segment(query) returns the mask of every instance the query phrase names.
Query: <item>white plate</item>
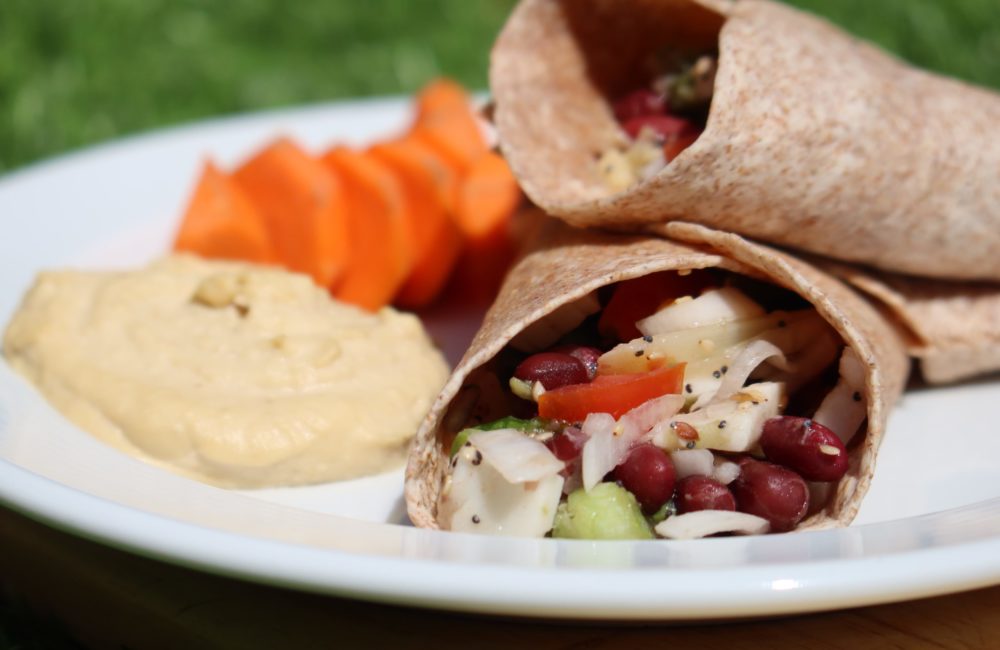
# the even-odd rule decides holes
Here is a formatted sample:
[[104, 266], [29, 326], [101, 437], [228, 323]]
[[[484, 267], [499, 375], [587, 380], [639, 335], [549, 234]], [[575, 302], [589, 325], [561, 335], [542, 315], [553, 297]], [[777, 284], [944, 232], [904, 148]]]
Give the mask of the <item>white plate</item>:
[[[235, 492], [204, 486], [141, 464], [97, 442], [62, 419], [28, 384], [0, 363], [0, 502], [62, 528], [135, 552], [213, 572], [319, 592], [414, 605], [501, 614], [609, 619], [693, 619], [759, 616], [864, 605], [968, 589], [1000, 582], [1000, 388], [996, 381], [908, 393], [893, 416], [872, 487], [855, 525], [848, 529], [788, 535], [675, 542], [603, 542], [499, 539], [414, 529], [407, 525], [401, 498], [402, 471], [347, 483], [306, 488]], [[321, 106], [211, 121], [131, 139], [73, 154], [0, 179], [0, 322], [5, 324], [37, 269], [54, 266], [120, 266], [138, 264], [164, 251], [205, 153], [229, 166], [279, 133], [288, 133], [316, 151], [336, 141], [363, 142], [405, 126], [405, 103], [389, 100]], [[468, 320], [446, 315], [433, 319], [432, 328], [446, 339], [453, 360], [469, 337]]]

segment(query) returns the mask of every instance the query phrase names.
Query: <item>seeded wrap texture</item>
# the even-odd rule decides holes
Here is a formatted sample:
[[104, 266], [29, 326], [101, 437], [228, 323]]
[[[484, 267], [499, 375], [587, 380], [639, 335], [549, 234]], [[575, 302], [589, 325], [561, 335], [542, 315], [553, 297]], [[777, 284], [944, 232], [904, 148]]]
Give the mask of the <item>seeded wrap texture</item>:
[[882, 272], [873, 269], [816, 259], [816, 264], [855, 287], [876, 302], [897, 324], [900, 338], [904, 341], [911, 356], [918, 360], [923, 379], [930, 384], [945, 384], [1000, 371], [1000, 283], [935, 280]]
[[660, 237], [627, 235], [572, 229], [552, 220], [539, 235], [539, 249], [527, 255], [510, 272], [482, 326], [419, 429], [410, 452], [405, 481], [405, 494], [410, 520], [419, 527], [438, 528], [437, 506], [448, 461], [447, 435], [442, 426], [450, 406], [471, 374], [498, 354], [518, 333], [563, 305], [570, 303], [605, 285], [661, 271], [708, 268], [719, 268], [769, 281], [797, 293], [813, 305], [855, 352], [866, 368], [867, 429], [850, 448], [850, 468], [825, 507], [805, 520], [797, 529], [806, 530], [846, 525], [852, 520], [869, 485], [888, 413], [902, 390], [908, 371], [908, 359], [892, 328], [870, 304], [840, 282], [804, 262], [776, 250], [693, 224], [672, 224], [662, 233], [686, 241], [681, 243]]
[[[840, 259], [916, 275], [1000, 280], [1000, 138], [992, 137], [1000, 123], [1000, 94], [915, 69], [809, 14], [767, 0], [521, 0], [495, 42], [489, 77], [500, 146], [528, 196], [540, 207], [574, 225], [628, 229], [640, 224], [681, 219]], [[698, 140], [652, 178], [614, 195], [599, 177], [595, 156], [628, 140], [613, 117], [609, 100], [649, 83], [648, 54], [664, 46], [696, 51], [719, 49], [719, 65], [707, 128]]]

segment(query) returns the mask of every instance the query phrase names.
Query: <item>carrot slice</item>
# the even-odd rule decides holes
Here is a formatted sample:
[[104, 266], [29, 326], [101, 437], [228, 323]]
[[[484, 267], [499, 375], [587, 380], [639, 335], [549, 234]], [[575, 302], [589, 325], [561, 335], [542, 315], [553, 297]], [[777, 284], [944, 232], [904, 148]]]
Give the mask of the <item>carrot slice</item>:
[[470, 99], [461, 86], [450, 80], [440, 79], [430, 83], [421, 90], [416, 99], [416, 115], [411, 135], [424, 141], [446, 158], [449, 163], [461, 170], [467, 169], [488, 151], [488, 145], [471, 107]]
[[410, 137], [374, 145], [369, 150], [370, 154], [394, 171], [402, 184], [408, 205], [411, 222], [411, 245], [414, 257], [413, 268], [393, 302], [402, 307], [414, 309], [429, 305], [439, 294], [451, 273], [462, 247], [461, 232], [450, 215], [454, 200], [456, 180], [452, 170], [440, 161], [427, 146]]
[[464, 176], [458, 190], [456, 206], [456, 220], [466, 239], [467, 245], [458, 264], [451, 289], [465, 300], [476, 302], [490, 301], [494, 298], [515, 254], [515, 244], [510, 232], [511, 219], [522, 202], [522, 195], [516, 179], [504, 159], [496, 153], [487, 152], [472, 165]]
[[459, 225], [466, 236], [473, 240], [487, 240], [492, 238], [497, 230], [507, 224], [510, 217], [521, 203], [522, 197], [518, 183], [506, 161], [498, 153], [487, 152], [475, 162], [462, 179], [457, 202], [456, 217]]
[[402, 184], [390, 168], [373, 156], [338, 145], [320, 159], [342, 178], [350, 221], [350, 244], [354, 254], [344, 275], [333, 288], [334, 297], [373, 311], [390, 303], [411, 270], [413, 257], [410, 245], [412, 224], [409, 217]]
[[274, 142], [240, 167], [233, 176], [262, 215], [279, 261], [290, 269], [308, 274], [321, 286], [330, 287], [343, 272], [349, 260], [348, 215], [340, 181], [330, 169], [285, 137]]
[[274, 262], [274, 255], [264, 222], [248, 198], [231, 178], [220, 170], [210, 161], [205, 161], [200, 177], [183, 218], [174, 243], [174, 250], [181, 252], [191, 252], [207, 258], [230, 259], [261, 263]]

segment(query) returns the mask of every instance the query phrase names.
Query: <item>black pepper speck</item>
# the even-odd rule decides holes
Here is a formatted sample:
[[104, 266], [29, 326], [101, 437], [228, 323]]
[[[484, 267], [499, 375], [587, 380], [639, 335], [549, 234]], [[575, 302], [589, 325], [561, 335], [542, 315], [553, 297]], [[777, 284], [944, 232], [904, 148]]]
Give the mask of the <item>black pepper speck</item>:
[[483, 459], [481, 452], [477, 450], [475, 458], [472, 460], [472, 464], [477, 466], [480, 465]]
[[650, 335], [645, 335], [642, 337], [644, 341], [648, 343], [652, 343], [654, 338]]
[[480, 517], [476, 514], [474, 514], [471, 519], [474, 524], [479, 524], [481, 520], [480, 521]]
[[639, 350], [637, 350], [634, 354], [635, 357], [640, 357], [644, 355], [645, 353], [645, 351], [641, 349]]
[[857, 391], [853, 393], [852, 398], [855, 402], [860, 402], [862, 399], [861, 393]]
[[689, 382], [685, 387], [685, 391], [690, 394], [691, 393], [693, 393], [693, 388], [691, 384]]
[[720, 429], [724, 429], [727, 425], [727, 421], [725, 420], [721, 420], [718, 424], [718, 428]]

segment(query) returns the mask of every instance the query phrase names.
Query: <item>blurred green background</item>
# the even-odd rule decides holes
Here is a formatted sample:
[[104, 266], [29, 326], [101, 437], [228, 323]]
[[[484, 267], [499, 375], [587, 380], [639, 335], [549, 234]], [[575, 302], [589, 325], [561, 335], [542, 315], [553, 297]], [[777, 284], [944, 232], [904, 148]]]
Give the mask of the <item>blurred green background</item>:
[[[0, 0], [0, 173], [59, 152], [133, 132], [214, 115], [356, 96], [411, 92], [434, 75], [450, 75], [472, 88], [485, 89], [488, 48], [514, 0], [301, 0], [295, 3], [265, 0]], [[1000, 0], [790, 0], [794, 4], [823, 14], [863, 37], [874, 40], [916, 64], [990, 86], [1000, 87]]]

